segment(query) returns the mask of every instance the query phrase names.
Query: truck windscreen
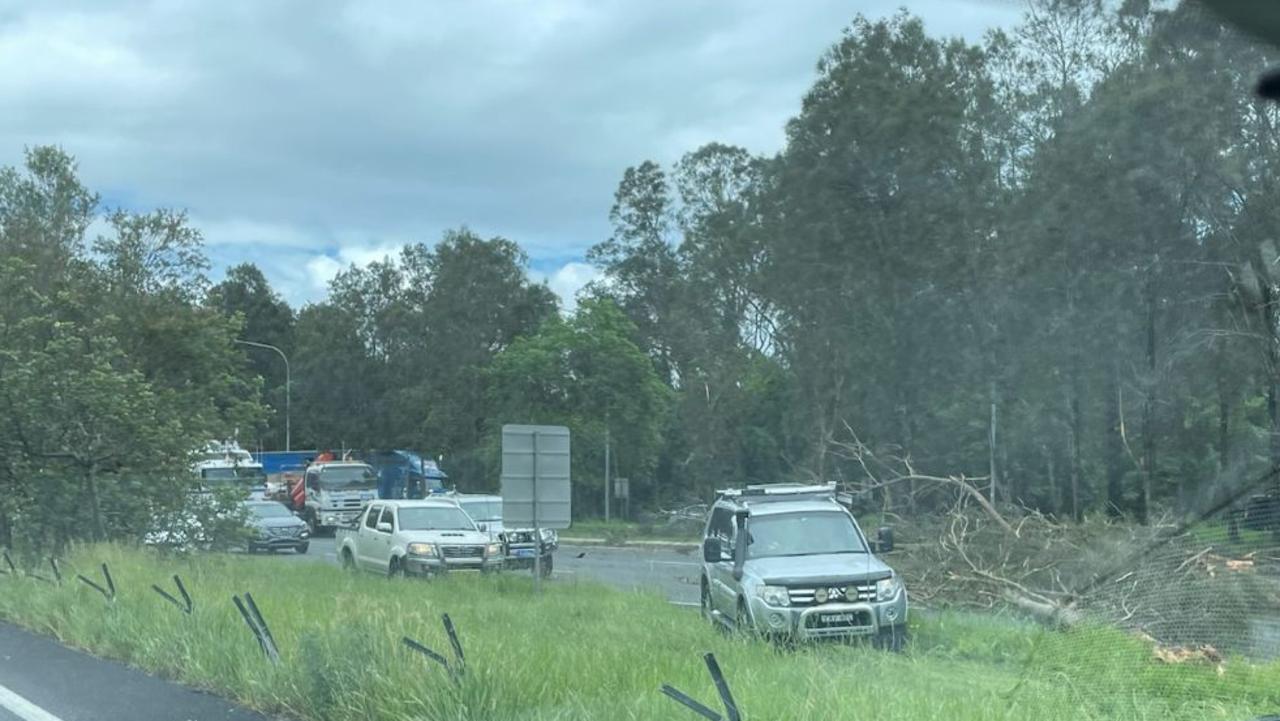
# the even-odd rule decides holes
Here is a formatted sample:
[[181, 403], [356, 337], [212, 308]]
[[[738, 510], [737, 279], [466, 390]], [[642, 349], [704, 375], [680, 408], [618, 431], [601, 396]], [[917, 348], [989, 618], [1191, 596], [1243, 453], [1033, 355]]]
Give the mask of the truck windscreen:
[[866, 550], [851, 520], [843, 513], [833, 511], [806, 513], [802, 512], [752, 517], [747, 528], [748, 535], [747, 558], [753, 558], [848, 553], [862, 553]]
[[377, 476], [370, 467], [366, 466], [325, 468], [320, 474], [319, 481], [320, 486], [327, 490], [339, 490], [372, 489], [377, 486]]

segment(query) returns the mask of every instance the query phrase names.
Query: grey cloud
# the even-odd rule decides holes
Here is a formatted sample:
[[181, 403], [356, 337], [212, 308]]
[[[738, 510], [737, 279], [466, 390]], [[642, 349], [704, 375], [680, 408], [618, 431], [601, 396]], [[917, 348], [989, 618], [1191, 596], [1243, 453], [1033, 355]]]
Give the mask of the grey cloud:
[[[23, 145], [57, 142], [79, 157], [85, 178], [98, 190], [143, 206], [189, 207], [213, 244], [268, 246], [293, 259], [308, 250], [339, 257], [346, 246], [375, 247], [403, 239], [434, 240], [443, 228], [465, 224], [484, 234], [502, 234], [522, 243], [534, 257], [574, 257], [607, 234], [606, 214], [621, 170], [648, 157], [667, 162], [713, 138], [769, 153], [781, 148], [783, 122], [795, 112], [820, 54], [859, 11], [873, 17], [893, 13], [900, 2], [820, 0], [806, 3], [559, 0], [555, 2], [379, 3], [245, 2], [86, 3], [77, 9], [22, 3], [0, 11], [0, 63], [13, 70], [0, 77], [0, 162], [15, 163]], [[1017, 17], [1008, 3], [929, 0], [911, 4], [935, 32], [977, 38], [986, 27]], [[313, 292], [299, 285], [291, 299]], [[277, 273], [273, 281], [301, 283]], [[218, 260], [235, 254], [222, 247]]]

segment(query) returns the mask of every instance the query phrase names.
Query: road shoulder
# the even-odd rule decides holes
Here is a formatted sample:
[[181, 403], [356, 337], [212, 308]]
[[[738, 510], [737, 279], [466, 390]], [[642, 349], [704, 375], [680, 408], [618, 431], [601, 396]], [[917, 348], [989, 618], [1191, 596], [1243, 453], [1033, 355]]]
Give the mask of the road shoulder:
[[0, 685], [62, 721], [237, 721], [267, 721], [267, 717], [240, 707], [222, 698], [149, 675], [119, 662], [98, 658], [64, 646], [54, 640], [0, 621]]

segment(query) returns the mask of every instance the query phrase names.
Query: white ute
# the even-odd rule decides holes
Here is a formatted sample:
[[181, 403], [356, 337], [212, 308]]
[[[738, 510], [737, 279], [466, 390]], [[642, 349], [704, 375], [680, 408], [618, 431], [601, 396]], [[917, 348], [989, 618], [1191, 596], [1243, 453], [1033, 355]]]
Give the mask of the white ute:
[[392, 575], [433, 575], [444, 571], [463, 570], [496, 571], [502, 567], [504, 554], [501, 544], [493, 542], [454, 501], [441, 499], [373, 501], [360, 516], [355, 527], [337, 530], [338, 553], [342, 566]]

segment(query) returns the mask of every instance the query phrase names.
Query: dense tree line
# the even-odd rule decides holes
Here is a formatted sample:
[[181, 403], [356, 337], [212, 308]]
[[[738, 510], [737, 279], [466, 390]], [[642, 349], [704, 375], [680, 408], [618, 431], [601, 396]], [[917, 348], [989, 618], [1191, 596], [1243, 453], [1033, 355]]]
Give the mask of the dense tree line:
[[[0, 176], [0, 241], [3, 245], [0, 376], [6, 417], [4, 478], [19, 491], [3, 498], [9, 523], [37, 495], [42, 472], [74, 477], [87, 494], [102, 493], [102, 477], [178, 459], [182, 440], [238, 430], [253, 446], [283, 447], [283, 368], [273, 354], [229, 343], [235, 337], [280, 346], [292, 360], [293, 447], [411, 447], [435, 455], [464, 489], [497, 488], [497, 431], [504, 422], [564, 423], [573, 427], [579, 511], [600, 511], [606, 434], [612, 440], [611, 473], [630, 478], [638, 504], [667, 504], [746, 482], [821, 479], [868, 487], [867, 467], [841, 450], [854, 443], [922, 470], [974, 477], [993, 498], [1069, 518], [1102, 511], [1145, 519], [1159, 509], [1185, 510], [1280, 463], [1280, 241], [1276, 241], [1280, 112], [1251, 94], [1253, 79], [1273, 59], [1193, 6], [1035, 0], [1018, 26], [989, 34], [981, 44], [932, 37], [906, 12], [882, 21], [855, 20], [823, 56], [779, 154], [763, 157], [720, 142], [691, 150], [670, 166], [644, 161], [623, 172], [609, 217], [614, 231], [587, 255], [606, 275], [581, 293], [576, 312], [562, 314], [550, 289], [531, 280], [519, 244], [462, 229], [335, 277], [326, 300], [293, 311], [252, 265], [237, 266], [210, 287], [197, 236], [176, 213], [108, 214], [109, 239], [85, 239], [97, 200], [77, 185], [70, 159], [54, 149], [32, 150], [27, 169]], [[897, 512], [932, 508], [945, 500], [928, 487], [878, 485], [875, 499]]]

